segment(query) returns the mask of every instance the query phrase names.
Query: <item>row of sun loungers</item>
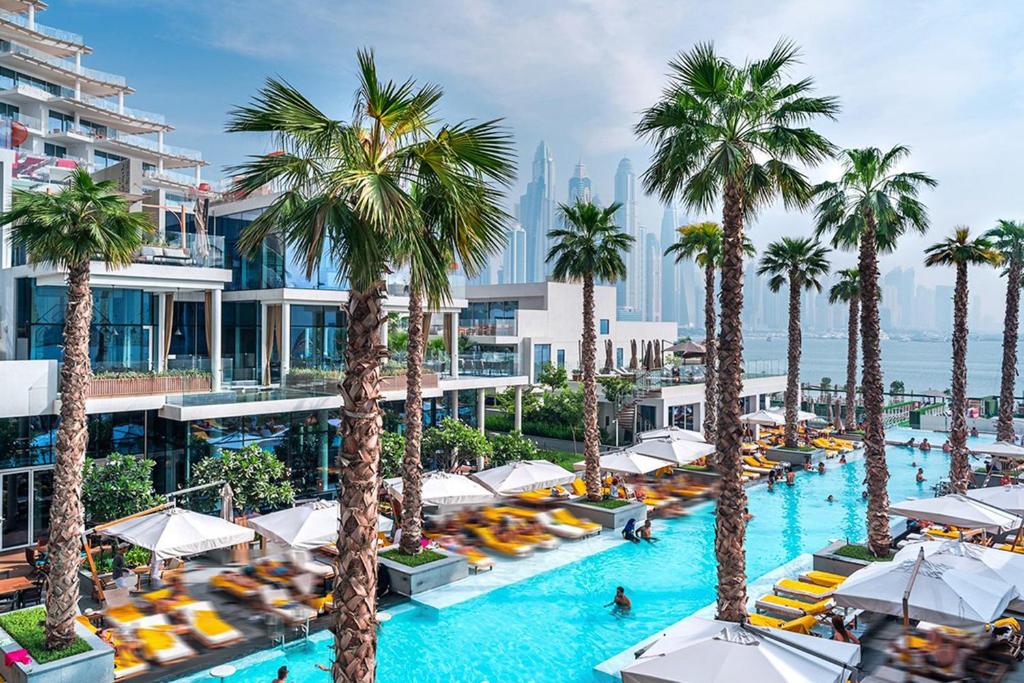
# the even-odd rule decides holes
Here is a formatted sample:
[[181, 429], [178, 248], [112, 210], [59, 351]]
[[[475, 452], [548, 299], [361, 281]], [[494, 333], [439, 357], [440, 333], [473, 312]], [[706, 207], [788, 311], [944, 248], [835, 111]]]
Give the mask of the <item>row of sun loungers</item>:
[[771, 624], [765, 623], [761, 624], [798, 632], [805, 627], [813, 626], [812, 622], [816, 617], [824, 615], [832, 610], [834, 603], [831, 598], [835, 590], [847, 578], [840, 575], [818, 571], [809, 571], [800, 575], [799, 579], [783, 578], [776, 582], [772, 593], [763, 596], [756, 601], [755, 605], [758, 612], [770, 615], [758, 614], [756, 621], [763, 622], [774, 620]]

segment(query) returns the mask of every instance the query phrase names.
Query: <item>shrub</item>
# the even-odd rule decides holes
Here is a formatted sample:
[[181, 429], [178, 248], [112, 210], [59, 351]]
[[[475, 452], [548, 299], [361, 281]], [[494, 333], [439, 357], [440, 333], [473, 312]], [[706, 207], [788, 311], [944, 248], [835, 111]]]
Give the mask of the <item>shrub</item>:
[[[193, 466], [192, 485], [196, 486], [226, 480], [233, 492], [235, 506], [246, 512], [267, 508], [291, 505], [295, 496], [288, 468], [272, 453], [266, 451], [256, 444], [251, 444], [237, 451], [223, 450], [218, 454], [204, 459]], [[190, 495], [197, 504], [209, 511], [215, 509], [221, 493], [217, 487], [211, 487]]]
[[33, 659], [39, 663], [47, 663], [86, 652], [91, 651], [91, 647], [81, 637], [76, 637], [69, 646], [55, 650], [48, 650], [45, 645], [45, 636], [43, 624], [45, 620], [45, 608], [41, 606], [0, 615], [0, 626], [20, 645], [27, 650]]
[[421, 452], [425, 460], [429, 458], [435, 468], [448, 471], [461, 460], [473, 461], [480, 457], [488, 458], [492, 451], [490, 443], [484, 434], [452, 417], [445, 417], [439, 426], [425, 430], [422, 439]]
[[556, 366], [550, 363], [545, 363], [537, 377], [537, 383], [552, 391], [563, 389], [568, 386], [568, 376], [565, 368]]
[[848, 544], [836, 550], [834, 554], [844, 557], [870, 562], [882, 562], [893, 560], [893, 555], [878, 557], [872, 554], [870, 550], [865, 546], [852, 544]]
[[515, 461], [536, 459], [538, 455], [538, 449], [533, 441], [523, 436], [521, 432], [513, 432], [507, 434], [499, 435], [492, 439], [492, 446], [493, 452], [490, 458], [490, 465], [500, 466]]
[[381, 436], [380, 476], [384, 478], [390, 478], [400, 476], [401, 472], [401, 466], [404, 455], [405, 445], [405, 441], [404, 436], [393, 432], [384, 432]]
[[93, 522], [106, 522], [130, 515], [160, 504], [163, 499], [155, 493], [152, 477], [153, 460], [112, 452], [103, 464], [87, 459], [83, 472], [83, 489], [82, 493], [87, 519]]
[[419, 553], [414, 555], [408, 555], [403, 553], [397, 548], [381, 552], [380, 556], [389, 560], [411, 567], [421, 566], [439, 560], [444, 559], [446, 555], [430, 550], [423, 550]]

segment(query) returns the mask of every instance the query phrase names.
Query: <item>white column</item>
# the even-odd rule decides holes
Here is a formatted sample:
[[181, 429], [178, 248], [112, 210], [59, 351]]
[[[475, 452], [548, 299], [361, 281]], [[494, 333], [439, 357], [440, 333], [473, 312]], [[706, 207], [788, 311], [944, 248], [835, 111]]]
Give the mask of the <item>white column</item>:
[[77, 73], [81, 73], [81, 52], [76, 52], [74, 56], [75, 69]]
[[450, 331], [451, 345], [450, 357], [451, 369], [451, 378], [459, 378], [459, 340], [458, 317], [455, 313], [447, 313], [446, 316]]
[[164, 355], [164, 341], [166, 334], [165, 328], [167, 296], [162, 292], [157, 295], [158, 307], [158, 316], [156, 328], [156, 338], [155, 342], [156, 352], [156, 367], [157, 371], [164, 371], [166, 368], [166, 359]]
[[515, 400], [514, 411], [514, 431], [522, 431], [522, 407], [523, 385], [515, 386], [514, 393]]
[[162, 154], [164, 151], [164, 131], [161, 130], [157, 132], [157, 144], [158, 152]]
[[210, 317], [212, 323], [210, 356], [212, 379], [212, 390], [217, 391], [221, 389], [223, 371], [222, 364], [222, 289], [213, 289], [211, 299], [212, 309]]
[[388, 343], [389, 329], [389, 319], [386, 315], [380, 326], [379, 335], [380, 333], [380, 344], [387, 347]]
[[124, 92], [120, 91], [118, 94], [118, 113], [123, 114], [124, 112]]
[[258, 372], [258, 384], [263, 385], [269, 383], [269, 360], [266, 353], [267, 347], [267, 334], [268, 336], [267, 322], [269, 306], [265, 302], [261, 302], [261, 309], [259, 349], [260, 364]]
[[280, 355], [281, 375], [281, 382], [283, 387], [290, 369], [290, 303], [284, 302], [281, 305], [281, 313], [282, 347], [279, 351]]
[[35, 8], [34, 4], [28, 4], [27, 25], [27, 29], [35, 31]]
[[448, 399], [450, 412], [450, 416], [458, 420], [459, 412], [459, 396], [457, 390], [448, 391]]
[[317, 410], [318, 431], [319, 429], [321, 487], [321, 491], [327, 491], [329, 486], [329, 445], [332, 435], [328, 420], [328, 410]]
[[485, 433], [485, 405], [486, 395], [484, 387], [477, 390], [477, 415], [478, 429], [482, 435]]
[[201, 172], [202, 166], [198, 164], [194, 168], [195, 176], [195, 183], [197, 187], [201, 182]]
[[74, 93], [75, 91], [75, 99], [80, 101], [81, 97], [81, 84], [80, 80], [76, 79], [75, 82]]

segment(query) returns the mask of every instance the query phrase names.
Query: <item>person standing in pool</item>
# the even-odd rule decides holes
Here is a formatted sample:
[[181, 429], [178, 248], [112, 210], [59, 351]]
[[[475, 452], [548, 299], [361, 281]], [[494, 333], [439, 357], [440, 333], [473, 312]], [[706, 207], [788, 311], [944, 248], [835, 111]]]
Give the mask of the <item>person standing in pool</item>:
[[625, 594], [623, 586], [618, 586], [612, 602], [606, 604], [605, 607], [613, 606], [613, 614], [628, 614], [631, 610], [631, 601]]
[[922, 483], [926, 480], [924, 475], [923, 468], [918, 467], [916, 475], [916, 480], [918, 483]]
[[289, 672], [287, 666], [283, 666], [278, 669], [277, 673], [277, 677], [271, 683], [286, 683]]
[[660, 540], [652, 535], [652, 529], [651, 520], [647, 519], [638, 531], [638, 537], [650, 543], [658, 542], [656, 541]]

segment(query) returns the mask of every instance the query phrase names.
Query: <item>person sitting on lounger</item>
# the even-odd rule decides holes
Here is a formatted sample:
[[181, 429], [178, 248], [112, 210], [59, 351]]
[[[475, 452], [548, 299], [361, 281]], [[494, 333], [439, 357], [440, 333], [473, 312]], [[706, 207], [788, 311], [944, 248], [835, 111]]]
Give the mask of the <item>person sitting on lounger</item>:
[[918, 467], [920, 468], [917, 469], [916, 480], [919, 483], [924, 482], [926, 479], [924, 475], [923, 468]]
[[921, 443], [919, 447], [922, 452], [926, 452], [930, 451], [932, 447], [927, 438], [924, 438]]
[[641, 539], [637, 536], [636, 529], [636, 521], [634, 518], [630, 518], [627, 522], [622, 531], [622, 537], [626, 540], [630, 541], [634, 543], [639, 543]]
[[836, 614], [832, 616], [831, 623], [834, 631], [832, 639], [839, 642], [844, 642], [859, 645], [860, 641], [855, 634], [848, 630], [841, 615]]
[[638, 533], [639, 538], [650, 543], [656, 542], [660, 539], [658, 539], [652, 535], [652, 527], [651, 520], [647, 519], [639, 530]]
[[618, 586], [612, 602], [606, 604], [605, 607], [613, 606], [613, 614], [628, 614], [631, 610], [631, 600], [625, 595], [623, 586]]

